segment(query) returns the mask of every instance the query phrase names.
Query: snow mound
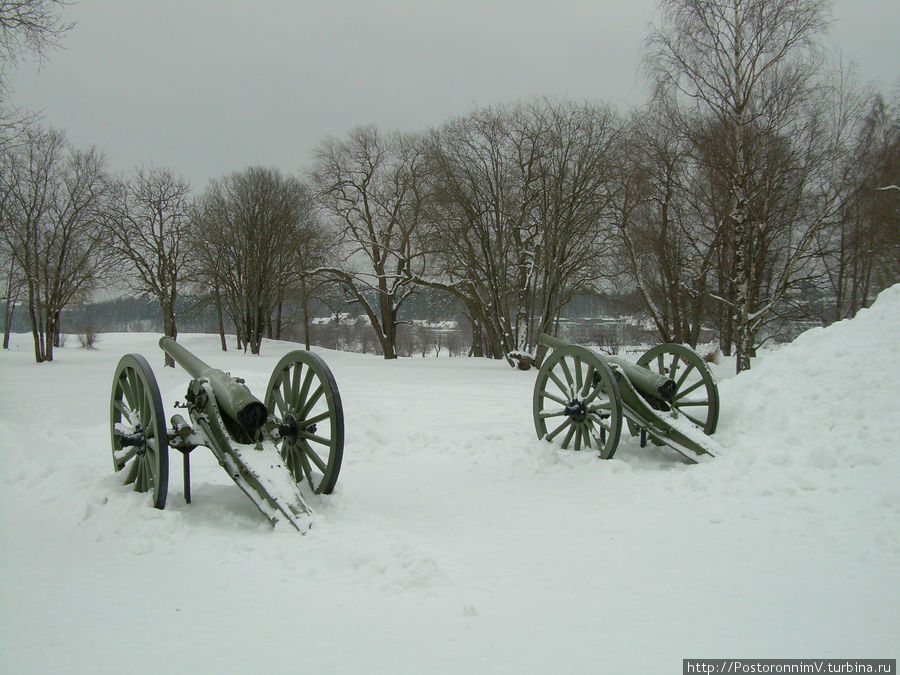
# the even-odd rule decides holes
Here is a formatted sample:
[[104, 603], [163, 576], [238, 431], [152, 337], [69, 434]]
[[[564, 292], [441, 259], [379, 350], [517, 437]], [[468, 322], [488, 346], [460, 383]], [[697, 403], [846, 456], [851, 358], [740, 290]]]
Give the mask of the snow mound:
[[871, 308], [861, 310], [855, 318], [805, 332], [789, 345], [769, 355], [752, 369], [722, 384], [723, 417], [717, 436], [722, 443], [751, 462], [762, 460], [784, 465], [827, 470], [858, 466], [898, 467], [897, 439], [900, 435], [900, 422], [895, 395], [900, 377], [900, 283], [880, 293]]

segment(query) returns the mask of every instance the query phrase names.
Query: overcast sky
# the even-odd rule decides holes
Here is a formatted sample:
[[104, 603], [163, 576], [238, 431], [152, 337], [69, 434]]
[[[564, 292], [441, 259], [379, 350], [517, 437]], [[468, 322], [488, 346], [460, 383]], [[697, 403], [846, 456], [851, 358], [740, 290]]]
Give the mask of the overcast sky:
[[[356, 125], [375, 123], [383, 130], [421, 131], [482, 106], [544, 96], [606, 102], [623, 110], [644, 100], [646, 91], [638, 73], [642, 43], [654, 18], [655, 0], [82, 0], [67, 9], [66, 19], [77, 23], [41, 70], [28, 63], [9, 73], [12, 103], [42, 113], [45, 124], [62, 129], [76, 146], [101, 148], [114, 171], [128, 171], [140, 163], [162, 166], [181, 172], [199, 192], [210, 179], [257, 164], [299, 173], [309, 164], [314, 147], [328, 136], [343, 136]], [[900, 2], [896, 0], [835, 0], [832, 34], [846, 57], [857, 60], [861, 79], [888, 93], [896, 92], [900, 81]]]

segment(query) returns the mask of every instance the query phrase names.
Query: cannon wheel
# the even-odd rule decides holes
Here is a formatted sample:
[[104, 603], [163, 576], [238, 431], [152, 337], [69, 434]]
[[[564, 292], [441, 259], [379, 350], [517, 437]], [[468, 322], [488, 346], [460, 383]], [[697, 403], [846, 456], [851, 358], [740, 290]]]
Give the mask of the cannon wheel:
[[308, 351], [296, 350], [285, 355], [275, 367], [266, 389], [265, 406], [275, 417], [280, 431], [279, 449], [296, 482], [306, 481], [315, 493], [330, 494], [335, 487], [341, 465], [344, 440], [344, 423], [341, 399], [333, 374], [321, 357]]
[[116, 472], [126, 469], [125, 484], [133, 484], [135, 492], [153, 492], [153, 505], [160, 510], [165, 507], [168, 485], [168, 438], [161, 396], [152, 370], [144, 357], [137, 354], [129, 354], [122, 357], [116, 368], [112, 388], [110, 410], [110, 427], [113, 463]]
[[719, 399], [716, 381], [706, 362], [692, 349], [684, 345], [668, 343], [653, 347], [638, 359], [637, 364], [646, 367], [675, 381], [677, 386], [673, 406], [708, 434], [715, 433], [719, 412]]
[[538, 437], [550, 441], [561, 439], [561, 447], [565, 449], [574, 441], [574, 450], [595, 448], [603, 459], [611, 458], [615, 452], [620, 437], [623, 417], [618, 386], [608, 365], [597, 354], [581, 346], [568, 346], [553, 351], [545, 360], [537, 376], [533, 398], [534, 423]]

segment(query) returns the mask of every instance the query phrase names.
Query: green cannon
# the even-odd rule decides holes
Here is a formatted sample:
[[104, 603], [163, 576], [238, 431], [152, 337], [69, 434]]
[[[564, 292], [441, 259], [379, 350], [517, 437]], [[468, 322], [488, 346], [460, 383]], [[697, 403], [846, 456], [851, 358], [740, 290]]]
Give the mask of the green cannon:
[[336, 484], [342, 460], [344, 436], [343, 410], [338, 389], [330, 369], [318, 355], [300, 350], [289, 352], [277, 363], [266, 388], [264, 402], [255, 397], [242, 380], [208, 365], [170, 337], [162, 337], [158, 345], [192, 376], [184, 403], [176, 406], [187, 410], [192, 426], [179, 413], [171, 416], [171, 426], [167, 426], [158, 385], [146, 358], [138, 354], [126, 354], [118, 363], [113, 380], [110, 409], [110, 429], [114, 470], [125, 473], [125, 482], [139, 492], [152, 492], [154, 507], [164, 509], [167, 500], [169, 469], [168, 448], [182, 452], [185, 502], [190, 503], [190, 453], [198, 446], [208, 447], [231, 478], [273, 524], [285, 519], [303, 534], [309, 529], [313, 513], [309, 494], [331, 494]]
[[695, 351], [682, 345], [665, 344], [652, 348], [633, 363], [615, 356], [608, 356], [548, 335], [542, 335], [538, 341], [552, 350], [545, 359], [537, 376], [533, 397], [533, 412], [535, 429], [539, 438], [560, 443], [562, 448], [596, 450], [602, 458], [612, 458], [617, 448], [625, 420], [632, 436], [639, 436], [643, 447], [649, 439], [653, 444], [669, 446], [692, 462], [699, 462], [714, 456], [715, 445], [709, 437], [716, 429], [719, 411], [718, 388], [709, 367]]

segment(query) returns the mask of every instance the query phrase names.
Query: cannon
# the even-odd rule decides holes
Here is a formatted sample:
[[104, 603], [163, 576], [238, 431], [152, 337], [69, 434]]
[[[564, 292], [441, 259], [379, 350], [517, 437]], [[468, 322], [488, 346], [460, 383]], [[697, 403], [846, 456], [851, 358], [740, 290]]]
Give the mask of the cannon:
[[668, 446], [692, 462], [700, 462], [715, 456], [715, 445], [709, 437], [715, 432], [719, 413], [719, 398], [717, 384], [707, 364], [692, 348], [676, 344], [664, 344], [651, 348], [634, 363], [547, 335], [540, 335], [539, 342], [552, 350], [546, 357], [538, 373], [533, 394], [533, 413], [535, 430], [540, 439], [560, 443], [562, 448], [596, 450], [603, 459], [611, 458], [616, 451], [625, 421], [632, 436], [639, 436], [642, 448], [649, 440], [654, 444]]
[[163, 510], [167, 499], [169, 472], [169, 447], [182, 452], [185, 502], [190, 503], [190, 453], [199, 445], [209, 448], [225, 471], [273, 525], [284, 519], [302, 533], [308, 532], [313, 514], [309, 495], [332, 493], [341, 467], [344, 438], [343, 406], [333, 374], [320, 356], [303, 350], [289, 352], [277, 364], [269, 380], [263, 402], [256, 398], [242, 380], [208, 365], [170, 337], [162, 337], [158, 345], [191, 375], [184, 403], [175, 406], [186, 410], [192, 425], [180, 414], [172, 415], [170, 427], [166, 423], [159, 388], [149, 364], [141, 354], [127, 354], [118, 362], [113, 379], [110, 408], [110, 427], [113, 467], [135, 491], [152, 493], [153, 505]]

